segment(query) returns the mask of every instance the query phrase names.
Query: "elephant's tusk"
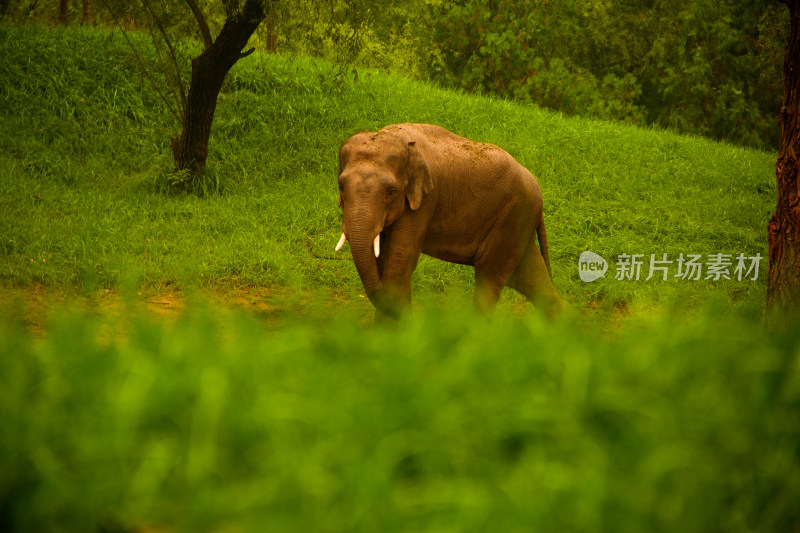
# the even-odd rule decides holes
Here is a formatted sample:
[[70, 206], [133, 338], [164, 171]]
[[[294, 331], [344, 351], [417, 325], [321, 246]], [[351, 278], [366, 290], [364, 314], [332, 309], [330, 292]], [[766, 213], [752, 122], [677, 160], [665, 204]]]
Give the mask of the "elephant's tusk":
[[380, 234], [379, 234], [375, 236], [374, 245], [374, 253], [376, 258], [378, 258], [380, 254]]
[[338, 243], [335, 248], [335, 251], [338, 252], [342, 247], [347, 238], [346, 239], [346, 235], [343, 233]]

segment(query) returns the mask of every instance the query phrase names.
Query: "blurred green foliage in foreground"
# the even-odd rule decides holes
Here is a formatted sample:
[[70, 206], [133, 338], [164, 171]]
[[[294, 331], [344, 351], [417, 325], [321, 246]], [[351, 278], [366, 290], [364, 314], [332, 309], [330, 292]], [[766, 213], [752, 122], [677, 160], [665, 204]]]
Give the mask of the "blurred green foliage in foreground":
[[632, 532], [788, 531], [800, 528], [800, 332], [769, 336], [757, 322], [709, 311], [692, 317], [654, 317], [635, 319], [612, 331], [570, 317], [553, 324], [536, 316], [483, 319], [428, 310], [391, 329], [367, 329], [350, 319], [308, 319], [272, 332], [252, 317], [195, 304], [178, 321], [157, 323], [135, 312], [118, 323], [73, 310], [56, 312], [43, 336], [31, 335], [18, 320], [3, 319], [0, 334], [0, 526], [2, 531], [563, 531]]

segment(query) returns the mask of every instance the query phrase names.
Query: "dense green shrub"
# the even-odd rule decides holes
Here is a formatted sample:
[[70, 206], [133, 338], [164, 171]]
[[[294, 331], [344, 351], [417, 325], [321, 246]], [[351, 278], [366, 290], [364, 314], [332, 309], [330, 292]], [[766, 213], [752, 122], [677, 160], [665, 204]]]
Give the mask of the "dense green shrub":
[[514, 0], [483, 1], [467, 0], [442, 5], [436, 14], [436, 39], [443, 67], [438, 78], [452, 86], [536, 103], [566, 113], [656, 124], [686, 133], [693, 133], [758, 147], [777, 147], [777, 112], [780, 101], [782, 49], [786, 33], [786, 9], [774, 2], [636, 0], [628, 2], [591, 1], [537, 2]]
[[581, 37], [576, 3], [566, 2], [554, 7], [543, 4], [530, 5], [525, 2], [494, 2], [469, 1], [444, 8], [437, 24], [436, 42], [440, 46], [444, 67], [442, 78], [450, 85], [538, 104], [572, 114], [586, 114], [601, 118], [640, 121], [643, 114], [635, 103], [640, 89], [633, 76], [627, 73], [621, 76], [611, 73], [598, 77], [588, 69], [577, 64], [567, 52]]
[[137, 318], [113, 325], [81, 314], [57, 313], [45, 337], [37, 339], [5, 319], [0, 327], [0, 524], [2, 531], [393, 531], [772, 532], [793, 530], [800, 519], [800, 460], [795, 450], [800, 436], [800, 335], [766, 336], [759, 321], [736, 320], [717, 312], [695, 315], [693, 320], [655, 318], [608, 334], [572, 320], [549, 324], [534, 317], [484, 319], [438, 311], [402, 323], [396, 330], [366, 329], [346, 319], [266, 331], [255, 320], [195, 309], [173, 326]]

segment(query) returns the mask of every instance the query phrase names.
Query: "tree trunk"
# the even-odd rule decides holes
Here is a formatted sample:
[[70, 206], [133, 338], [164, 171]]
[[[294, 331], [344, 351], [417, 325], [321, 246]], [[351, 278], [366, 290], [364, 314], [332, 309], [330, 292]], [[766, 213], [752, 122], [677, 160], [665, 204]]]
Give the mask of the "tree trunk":
[[275, 10], [272, 10], [267, 16], [266, 22], [267, 26], [266, 51], [270, 53], [275, 53], [277, 49], [277, 14]]
[[82, 24], [89, 24], [94, 25], [95, 21], [93, 10], [93, 0], [82, 0]]
[[65, 25], [68, 24], [68, 0], [59, 0], [59, 22]]
[[242, 53], [243, 48], [266, 15], [263, 0], [247, 0], [241, 11], [229, 15], [214, 43], [192, 60], [192, 75], [184, 112], [181, 136], [173, 139], [172, 144], [176, 171], [189, 171], [189, 181], [202, 174], [206, 163], [210, 133], [218, 96], [224, 79], [231, 67], [241, 58], [253, 51]]
[[767, 276], [767, 300], [768, 324], [777, 326], [797, 324], [800, 317], [800, 191], [798, 179], [800, 162], [800, 0], [781, 0], [788, 5], [790, 16], [790, 33], [784, 60], [784, 88], [780, 119], [780, 141], [778, 158], [776, 164], [777, 195], [776, 210], [768, 225], [769, 264]]

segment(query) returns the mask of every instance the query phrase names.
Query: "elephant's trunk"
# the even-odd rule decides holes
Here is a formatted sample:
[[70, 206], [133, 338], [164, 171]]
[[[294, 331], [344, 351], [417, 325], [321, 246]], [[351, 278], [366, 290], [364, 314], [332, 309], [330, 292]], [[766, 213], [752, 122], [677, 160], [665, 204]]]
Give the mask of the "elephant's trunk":
[[379, 250], [377, 237], [379, 237], [381, 229], [380, 223], [373, 222], [374, 218], [362, 213], [354, 213], [349, 216], [345, 211], [343, 223], [355, 265], [366, 293], [373, 305], [387, 315], [397, 317], [400, 313], [391, 303], [384, 292], [377, 266], [377, 257]]
[[373, 249], [374, 236], [358, 231], [350, 231], [347, 236], [354, 262], [365, 290], [368, 296], [382, 288], [381, 282], [377, 267], [377, 262]]

